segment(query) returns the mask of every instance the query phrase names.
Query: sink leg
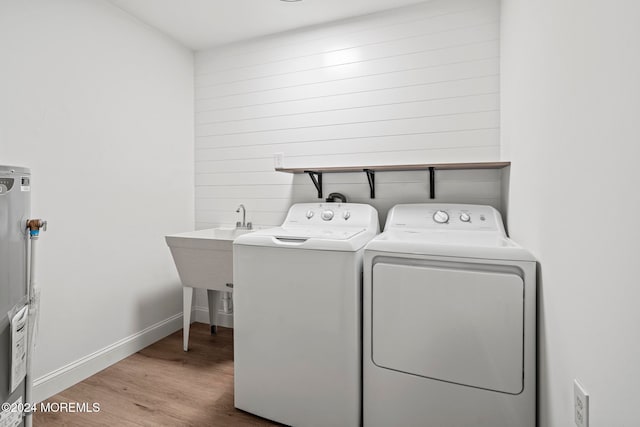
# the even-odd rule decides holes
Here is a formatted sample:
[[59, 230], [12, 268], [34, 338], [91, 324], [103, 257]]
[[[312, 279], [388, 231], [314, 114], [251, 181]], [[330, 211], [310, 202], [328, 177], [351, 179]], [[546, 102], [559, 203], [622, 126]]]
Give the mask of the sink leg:
[[189, 331], [190, 327], [191, 313], [193, 294], [193, 288], [189, 287], [183, 287], [183, 349], [185, 352], [188, 351]]
[[219, 291], [209, 289], [207, 290], [208, 302], [209, 316], [211, 331], [212, 336], [217, 333], [217, 320], [216, 318], [219, 307], [219, 303], [220, 299]]

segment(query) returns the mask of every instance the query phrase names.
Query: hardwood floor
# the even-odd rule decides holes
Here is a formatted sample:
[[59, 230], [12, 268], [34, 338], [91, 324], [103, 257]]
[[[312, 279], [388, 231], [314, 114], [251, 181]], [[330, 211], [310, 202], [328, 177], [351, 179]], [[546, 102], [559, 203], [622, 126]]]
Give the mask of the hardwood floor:
[[64, 391], [50, 398], [45, 402], [84, 402], [100, 404], [100, 411], [91, 413], [35, 413], [34, 426], [239, 426], [270, 426], [279, 425], [233, 408], [233, 329], [221, 328], [216, 336], [209, 335], [209, 325], [194, 323], [190, 329], [190, 352], [182, 352], [182, 331], [177, 332]]

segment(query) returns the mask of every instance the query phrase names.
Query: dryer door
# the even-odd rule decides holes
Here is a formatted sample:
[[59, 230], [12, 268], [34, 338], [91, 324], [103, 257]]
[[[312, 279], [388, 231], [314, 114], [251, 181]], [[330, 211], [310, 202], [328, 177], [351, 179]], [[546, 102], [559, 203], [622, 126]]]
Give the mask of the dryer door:
[[381, 262], [374, 264], [372, 286], [372, 361], [380, 367], [437, 380], [511, 394], [519, 394], [523, 389], [523, 324], [524, 290], [523, 280], [516, 271], [503, 271], [474, 267], [470, 264], [432, 265], [427, 264], [407, 265]]

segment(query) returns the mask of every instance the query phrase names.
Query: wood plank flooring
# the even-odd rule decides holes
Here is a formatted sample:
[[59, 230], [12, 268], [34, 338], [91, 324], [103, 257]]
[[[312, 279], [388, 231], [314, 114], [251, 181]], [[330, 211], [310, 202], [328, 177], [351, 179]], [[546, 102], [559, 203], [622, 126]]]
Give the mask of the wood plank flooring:
[[233, 329], [219, 328], [218, 335], [210, 336], [208, 324], [194, 323], [191, 328], [189, 352], [182, 352], [182, 331], [177, 332], [62, 392], [50, 398], [45, 402], [99, 402], [101, 411], [92, 413], [35, 413], [33, 425], [37, 427], [64, 426], [264, 426], [279, 425], [233, 408]]

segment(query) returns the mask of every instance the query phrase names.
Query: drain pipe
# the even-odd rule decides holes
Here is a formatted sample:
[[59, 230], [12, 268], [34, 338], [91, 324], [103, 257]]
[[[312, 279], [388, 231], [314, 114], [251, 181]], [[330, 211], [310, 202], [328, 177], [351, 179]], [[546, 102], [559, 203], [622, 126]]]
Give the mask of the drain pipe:
[[232, 314], [233, 312], [232, 292], [223, 292], [222, 295], [222, 309], [223, 313], [228, 314]]
[[[32, 399], [33, 386], [32, 369], [32, 356], [35, 349], [35, 339], [39, 315], [40, 292], [36, 285], [36, 243], [39, 238], [40, 230], [46, 231], [47, 227], [47, 222], [40, 219], [33, 219], [27, 221], [26, 227], [29, 232], [29, 244], [30, 248], [29, 265], [29, 273], [27, 293], [29, 310], [28, 311], [27, 350], [26, 357], [26, 378], [25, 403], [30, 405], [33, 404]], [[32, 411], [25, 413], [25, 427], [32, 427]]]

